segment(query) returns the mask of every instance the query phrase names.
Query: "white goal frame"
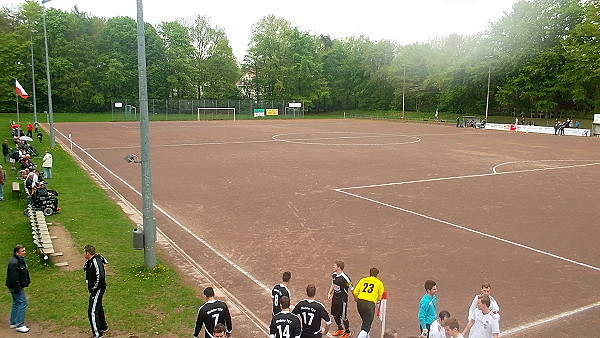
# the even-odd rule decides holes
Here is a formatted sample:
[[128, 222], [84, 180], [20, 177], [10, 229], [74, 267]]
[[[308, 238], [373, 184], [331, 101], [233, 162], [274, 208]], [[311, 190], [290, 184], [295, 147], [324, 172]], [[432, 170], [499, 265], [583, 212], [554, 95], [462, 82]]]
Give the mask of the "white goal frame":
[[200, 118], [201, 110], [210, 110], [214, 111], [223, 110], [228, 110], [233, 112], [233, 119], [235, 122], [236, 118], [236, 109], [233, 107], [201, 107], [197, 108], [197, 120], [200, 121]]

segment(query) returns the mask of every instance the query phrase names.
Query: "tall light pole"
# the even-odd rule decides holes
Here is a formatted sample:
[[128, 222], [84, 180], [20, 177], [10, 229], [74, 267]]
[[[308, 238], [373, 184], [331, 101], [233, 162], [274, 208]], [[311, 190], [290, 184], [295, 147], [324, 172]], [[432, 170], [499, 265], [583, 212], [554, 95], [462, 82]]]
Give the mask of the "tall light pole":
[[139, 89], [140, 123], [141, 168], [142, 178], [142, 203], [143, 225], [144, 247], [144, 262], [146, 268], [154, 268], [156, 265], [156, 255], [155, 251], [156, 231], [155, 220], [153, 216], [152, 182], [151, 173], [150, 148], [148, 106], [147, 81], [146, 65], [145, 42], [143, 12], [143, 7], [142, 0], [137, 0], [137, 31], [138, 63]]
[[490, 91], [491, 73], [491, 62], [490, 62], [488, 70], [488, 74], [487, 91], [486, 107], [485, 114], [485, 121], [487, 124], [488, 117], [489, 105], [490, 95]]
[[30, 44], [31, 62], [32, 80], [33, 108], [34, 124], [38, 124], [37, 111], [36, 94], [35, 73], [34, 59], [33, 52], [33, 41], [31, 27], [30, 29]]
[[[51, 84], [49, 62], [47, 36], [45, 17], [45, 8], [46, 7], [42, 6], [42, 12], [44, 35], [45, 53], [47, 85], [48, 107], [48, 119], [50, 131], [50, 147], [53, 148], [55, 147], [55, 137], [53, 123], [53, 110], [52, 99]], [[42, 5], [50, 1], [52, 0], [42, 0]]]
[[403, 64], [403, 80], [402, 99], [402, 120], [404, 120], [405, 116], [405, 86], [406, 70], [406, 66], [407, 65]]

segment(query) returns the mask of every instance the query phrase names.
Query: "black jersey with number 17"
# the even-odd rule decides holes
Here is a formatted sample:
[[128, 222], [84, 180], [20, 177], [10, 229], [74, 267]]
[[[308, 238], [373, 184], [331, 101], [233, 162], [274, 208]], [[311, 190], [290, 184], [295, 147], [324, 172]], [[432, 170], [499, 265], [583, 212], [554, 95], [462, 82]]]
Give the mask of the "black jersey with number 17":
[[282, 284], [278, 284], [273, 287], [272, 292], [272, 306], [273, 304], [272, 313], [273, 316], [281, 311], [280, 301], [281, 297], [286, 296], [290, 298], [291, 300], [291, 293], [289, 289], [284, 285]]
[[331, 324], [330, 316], [329, 315], [323, 304], [315, 300], [308, 299], [304, 299], [295, 306], [292, 312], [297, 315], [299, 315], [302, 322], [302, 335], [308, 337], [317, 337], [321, 330], [321, 320], [325, 321], [327, 324]]

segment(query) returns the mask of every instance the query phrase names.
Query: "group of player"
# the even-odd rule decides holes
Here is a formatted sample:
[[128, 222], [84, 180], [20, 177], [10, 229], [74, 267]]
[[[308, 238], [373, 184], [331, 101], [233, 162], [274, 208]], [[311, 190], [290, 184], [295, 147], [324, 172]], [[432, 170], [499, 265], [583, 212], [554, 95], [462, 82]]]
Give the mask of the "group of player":
[[426, 293], [420, 301], [418, 317], [420, 323], [421, 337], [438, 338], [498, 338], [500, 331], [499, 327], [500, 313], [499, 305], [491, 295], [491, 285], [488, 283], [482, 283], [481, 294], [475, 295], [468, 312], [468, 322], [461, 333], [458, 320], [451, 316], [449, 312], [445, 310], [441, 311], [436, 315], [437, 307], [437, 287], [435, 281], [427, 280], [424, 285]]
[[[437, 287], [435, 281], [427, 280], [424, 286], [426, 292], [420, 302], [418, 317], [420, 323], [421, 337], [438, 338], [497, 338], [499, 334], [499, 305], [490, 294], [491, 286], [487, 283], [482, 283], [482, 292], [474, 297], [470, 308], [466, 327], [461, 332], [457, 318], [451, 317], [448, 311], [437, 312]], [[272, 317], [269, 328], [270, 338], [319, 338], [328, 334], [332, 323], [330, 316], [324, 305], [315, 299], [316, 286], [310, 283], [306, 288], [306, 298], [297, 303], [291, 311], [291, 293], [288, 287], [292, 275], [288, 270], [283, 274], [281, 283], [274, 286], [271, 293], [272, 299]], [[343, 271], [345, 265], [343, 261], [336, 261], [333, 266], [332, 281], [327, 297], [331, 302], [331, 313], [337, 328], [331, 335], [341, 338], [351, 337], [350, 324], [347, 316], [349, 295], [352, 294], [357, 304], [357, 309], [362, 321], [361, 329], [356, 338], [368, 338], [377, 305], [383, 297], [384, 285], [377, 277], [379, 273], [378, 268], [371, 268], [368, 277], [364, 277], [354, 286], [351, 280]], [[214, 291], [211, 286], [204, 290], [206, 301], [199, 309], [193, 337], [197, 337], [204, 325], [206, 338], [230, 336], [232, 331], [231, 316], [225, 303], [214, 298]], [[398, 337], [396, 330], [389, 330], [384, 333], [384, 338]], [[324, 328], [321, 327], [321, 322], [325, 323]]]
[[[272, 290], [272, 318], [269, 329], [270, 338], [318, 338], [328, 334], [332, 323], [330, 316], [323, 304], [315, 300], [316, 288], [313, 284], [309, 284], [306, 289], [307, 298], [298, 302], [290, 312], [290, 301], [291, 293], [288, 287], [291, 276], [291, 272], [285, 271], [282, 277], [282, 282], [274, 286]], [[384, 284], [378, 279], [379, 269], [372, 267], [369, 272], [369, 276], [361, 279], [354, 288], [351, 280], [343, 271], [345, 265], [343, 261], [336, 261], [333, 266], [332, 281], [327, 297], [331, 302], [331, 314], [337, 326], [337, 330], [333, 332], [333, 336], [347, 338], [351, 336], [350, 325], [347, 315], [349, 295], [351, 291], [357, 305], [357, 309], [362, 320], [361, 330], [357, 337], [362, 338], [369, 337], [370, 328], [374, 317], [376, 304], [381, 300], [384, 290]], [[325, 322], [325, 328], [321, 328], [321, 321]]]

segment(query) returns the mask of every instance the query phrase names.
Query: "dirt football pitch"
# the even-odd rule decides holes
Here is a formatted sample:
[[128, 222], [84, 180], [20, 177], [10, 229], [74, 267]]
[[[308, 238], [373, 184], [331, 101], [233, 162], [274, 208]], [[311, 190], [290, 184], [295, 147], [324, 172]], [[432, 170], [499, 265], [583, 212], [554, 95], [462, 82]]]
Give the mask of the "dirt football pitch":
[[[316, 284], [318, 300], [330, 307], [327, 297], [334, 260], [345, 260], [347, 273], [354, 282], [367, 275], [370, 267], [377, 267], [388, 292], [387, 328], [397, 328], [403, 337], [419, 334], [418, 306], [427, 278], [438, 282], [438, 311], [447, 310], [465, 326], [468, 307], [484, 281], [492, 284], [492, 294], [501, 307], [501, 337], [597, 337], [600, 325], [600, 294], [596, 288], [600, 281], [600, 138], [569, 137], [459, 128], [444, 125], [358, 120], [261, 120], [253, 121], [150, 122], [153, 193], [161, 253], [180, 267], [187, 279], [199, 289], [213, 284], [234, 313], [234, 338], [266, 337], [271, 311], [270, 289], [287, 269], [292, 272], [292, 304], [304, 298], [307, 284]], [[112, 188], [110, 195], [141, 209], [140, 165], [124, 163], [123, 156], [140, 153], [139, 123], [57, 123], [57, 140], [68, 145], [66, 135], [72, 134], [74, 156], [85, 162], [94, 176]], [[354, 337], [361, 329], [355, 301], [349, 301], [349, 318]], [[381, 323], [376, 317], [370, 337], [380, 337]], [[196, 318], [192, 318], [182, 334], [192, 333]]]

